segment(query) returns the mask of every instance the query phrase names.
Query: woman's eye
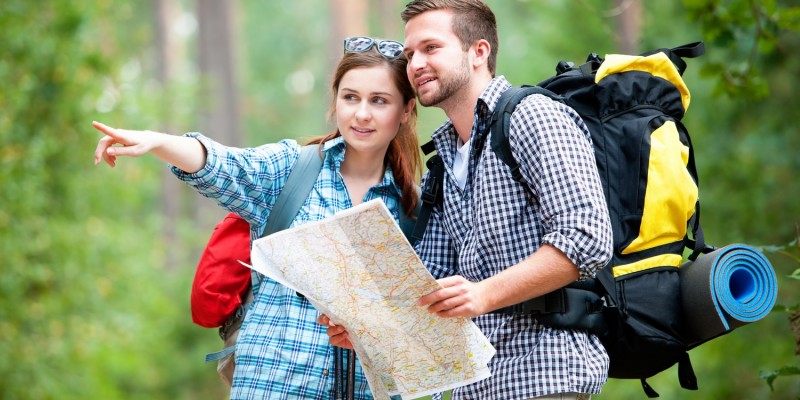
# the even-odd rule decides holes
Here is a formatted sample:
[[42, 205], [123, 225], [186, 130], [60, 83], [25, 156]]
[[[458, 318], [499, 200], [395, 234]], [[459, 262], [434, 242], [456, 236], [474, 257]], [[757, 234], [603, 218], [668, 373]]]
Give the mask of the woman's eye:
[[385, 104], [387, 103], [386, 99], [378, 97], [377, 97], [373, 99], [373, 102], [377, 104]]
[[352, 101], [357, 100], [356, 96], [351, 94], [345, 94], [343, 97], [344, 100], [348, 101]]

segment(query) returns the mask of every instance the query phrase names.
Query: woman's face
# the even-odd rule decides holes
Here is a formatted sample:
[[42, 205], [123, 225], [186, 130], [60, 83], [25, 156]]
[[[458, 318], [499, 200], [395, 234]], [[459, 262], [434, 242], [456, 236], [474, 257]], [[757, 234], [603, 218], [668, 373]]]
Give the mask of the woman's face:
[[371, 154], [382, 159], [391, 141], [397, 134], [401, 123], [406, 123], [413, 105], [413, 100], [406, 104], [396, 86], [389, 70], [385, 65], [353, 69], [344, 74], [339, 84], [336, 102], [336, 121], [339, 131], [347, 144], [347, 152]]

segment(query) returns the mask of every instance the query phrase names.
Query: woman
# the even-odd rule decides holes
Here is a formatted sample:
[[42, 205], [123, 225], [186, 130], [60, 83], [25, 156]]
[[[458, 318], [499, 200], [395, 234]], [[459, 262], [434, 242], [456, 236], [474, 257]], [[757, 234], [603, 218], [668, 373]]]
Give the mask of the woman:
[[[335, 71], [332, 84], [333, 96], [331, 112], [337, 127], [336, 132], [310, 141], [319, 146], [324, 162], [313, 190], [291, 226], [322, 219], [342, 210], [372, 199], [381, 198], [397, 219], [401, 212], [411, 214], [418, 200], [416, 181], [419, 177], [420, 161], [416, 131], [416, 107], [413, 91], [406, 77], [406, 61], [401, 43], [354, 36], [345, 40], [345, 53]], [[93, 126], [106, 135], [99, 142], [94, 156], [95, 164], [104, 161], [113, 167], [120, 156], [139, 156], [150, 153], [171, 164], [172, 172], [200, 193], [247, 220], [251, 227], [251, 239], [257, 238], [298, 155], [301, 147], [294, 139], [247, 149], [226, 147], [198, 133], [175, 136], [156, 132], [115, 129], [94, 121]], [[254, 301], [243, 322], [236, 348], [236, 368], [232, 385], [231, 398], [284, 398], [327, 399], [332, 397], [334, 382], [334, 352], [323, 327], [316, 323], [317, 312], [308, 301], [289, 289], [260, 275], [253, 283]], [[356, 371], [355, 399], [372, 398], [360, 365]]]

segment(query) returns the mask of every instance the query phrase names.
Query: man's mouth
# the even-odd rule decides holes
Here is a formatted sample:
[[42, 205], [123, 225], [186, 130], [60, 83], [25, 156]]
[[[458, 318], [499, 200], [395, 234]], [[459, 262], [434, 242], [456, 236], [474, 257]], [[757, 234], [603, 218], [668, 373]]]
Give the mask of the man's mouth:
[[417, 81], [417, 87], [421, 87], [424, 86], [429, 83], [436, 80], [436, 78], [430, 77], [432, 78], [428, 78], [422, 79]]

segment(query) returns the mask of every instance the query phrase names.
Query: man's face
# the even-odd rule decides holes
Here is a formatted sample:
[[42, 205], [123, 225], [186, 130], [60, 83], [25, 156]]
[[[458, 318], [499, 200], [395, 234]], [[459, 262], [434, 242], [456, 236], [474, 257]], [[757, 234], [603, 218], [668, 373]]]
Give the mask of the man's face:
[[460, 40], [452, 31], [452, 12], [448, 10], [436, 10], [422, 13], [407, 22], [405, 32], [405, 47], [404, 52], [408, 59], [407, 74], [420, 102], [424, 106], [438, 106], [443, 108], [448, 104], [458, 100], [460, 91], [468, 85], [471, 77], [470, 73], [468, 53], [463, 50]]

